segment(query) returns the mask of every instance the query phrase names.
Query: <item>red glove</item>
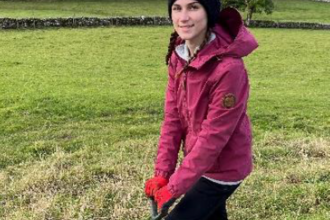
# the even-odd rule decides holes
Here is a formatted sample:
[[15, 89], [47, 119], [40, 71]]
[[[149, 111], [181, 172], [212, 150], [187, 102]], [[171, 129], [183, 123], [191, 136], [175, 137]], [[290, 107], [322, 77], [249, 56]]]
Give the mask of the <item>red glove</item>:
[[154, 195], [155, 200], [157, 203], [159, 211], [162, 208], [163, 204], [164, 204], [169, 201], [172, 197], [172, 196], [167, 187], [166, 185], [165, 187], [164, 187], [157, 191], [156, 192]]
[[167, 185], [168, 181], [168, 180], [160, 176], [159, 177], [155, 177], [150, 179], [146, 181], [145, 186], [145, 193], [147, 197], [153, 197], [156, 191]]

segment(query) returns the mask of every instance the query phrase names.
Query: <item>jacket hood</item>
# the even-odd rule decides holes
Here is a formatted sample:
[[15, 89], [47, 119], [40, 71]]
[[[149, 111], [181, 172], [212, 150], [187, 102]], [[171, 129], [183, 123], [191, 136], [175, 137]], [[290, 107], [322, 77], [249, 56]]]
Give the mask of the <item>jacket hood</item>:
[[[240, 14], [236, 9], [232, 8], [227, 8], [222, 10], [219, 16], [219, 21], [211, 31], [216, 34], [216, 39], [206, 45], [204, 49], [202, 49], [196, 58], [190, 65], [192, 67], [198, 69], [205, 63], [211, 59], [215, 57], [221, 58], [222, 57], [232, 57], [241, 58], [248, 55], [254, 51], [258, 47], [258, 43], [254, 37], [247, 29], [244, 25], [242, 18]], [[179, 41], [182, 43], [182, 40]]]

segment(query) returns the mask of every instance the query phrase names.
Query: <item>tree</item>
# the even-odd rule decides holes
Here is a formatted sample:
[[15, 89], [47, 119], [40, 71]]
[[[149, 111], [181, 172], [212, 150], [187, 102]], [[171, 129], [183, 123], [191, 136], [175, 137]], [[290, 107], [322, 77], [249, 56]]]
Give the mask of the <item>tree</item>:
[[252, 18], [252, 15], [255, 13], [260, 13], [264, 12], [267, 14], [271, 14], [274, 8], [274, 4], [272, 0], [222, 0], [222, 3], [224, 7], [233, 7], [238, 9], [239, 10], [243, 11], [247, 11], [247, 15], [246, 20], [247, 24], [249, 24]]

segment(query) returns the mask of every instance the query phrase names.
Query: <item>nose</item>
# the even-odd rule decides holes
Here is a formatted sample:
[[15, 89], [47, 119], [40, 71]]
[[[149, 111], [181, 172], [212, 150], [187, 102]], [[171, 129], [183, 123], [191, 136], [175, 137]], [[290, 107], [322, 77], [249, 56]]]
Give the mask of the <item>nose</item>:
[[182, 10], [180, 14], [180, 18], [179, 16], [181, 22], [188, 21], [189, 19], [189, 15], [187, 10]]

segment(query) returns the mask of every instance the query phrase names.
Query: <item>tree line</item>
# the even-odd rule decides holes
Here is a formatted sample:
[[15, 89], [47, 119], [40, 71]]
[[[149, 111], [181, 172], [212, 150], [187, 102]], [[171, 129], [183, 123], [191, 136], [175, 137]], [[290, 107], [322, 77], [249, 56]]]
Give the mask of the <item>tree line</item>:
[[233, 7], [241, 11], [245, 11], [247, 12], [246, 16], [246, 20], [247, 24], [249, 24], [251, 20], [254, 13], [260, 13], [264, 12], [268, 14], [272, 13], [274, 6], [273, 0], [221, 0], [223, 7]]

